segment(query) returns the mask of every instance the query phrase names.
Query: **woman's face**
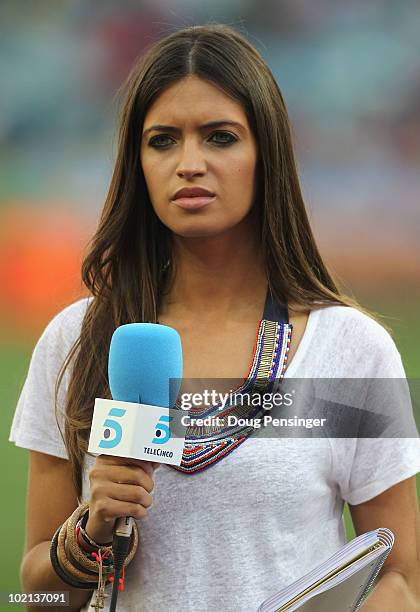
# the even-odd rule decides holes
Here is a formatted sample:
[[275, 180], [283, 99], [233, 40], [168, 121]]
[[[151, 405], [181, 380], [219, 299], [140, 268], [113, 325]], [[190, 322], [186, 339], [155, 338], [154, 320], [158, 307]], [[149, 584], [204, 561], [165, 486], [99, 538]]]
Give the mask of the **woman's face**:
[[[185, 237], [199, 237], [214, 236], [226, 232], [244, 222], [254, 202], [256, 179], [257, 145], [242, 106], [212, 84], [195, 76], [191, 76], [178, 81], [163, 92], [149, 108], [144, 121], [141, 145], [141, 163], [152, 206], [160, 220], [177, 235]], [[198, 188], [207, 190], [210, 194], [195, 192], [176, 194], [183, 188], [189, 189]]]

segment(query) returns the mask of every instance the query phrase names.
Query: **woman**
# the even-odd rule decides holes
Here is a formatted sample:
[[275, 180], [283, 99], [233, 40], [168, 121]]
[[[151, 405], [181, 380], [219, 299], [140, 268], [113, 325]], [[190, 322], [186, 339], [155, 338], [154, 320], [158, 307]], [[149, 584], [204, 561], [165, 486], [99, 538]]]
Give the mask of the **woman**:
[[[375, 591], [363, 610], [415, 610], [419, 600], [417, 585], [419, 526], [414, 477], [420, 463], [418, 440], [383, 440], [271, 438], [254, 439], [245, 428], [241, 437], [226, 439], [212, 429], [188, 440], [180, 468], [102, 456], [94, 459], [86, 451], [95, 397], [109, 397], [107, 366], [109, 342], [115, 327], [131, 321], [159, 322], [177, 329], [183, 342], [183, 379], [244, 379], [245, 374], [258, 369], [256, 357], [260, 348], [274, 346], [266, 374], [281, 380], [289, 377], [405, 377], [400, 357], [388, 332], [349, 298], [341, 294], [322, 261], [310, 229], [298, 181], [287, 114], [280, 91], [268, 67], [247, 40], [228, 26], [214, 25], [182, 29], [155, 44], [133, 69], [128, 81], [115, 171], [100, 223], [83, 266], [83, 279], [92, 296], [69, 306], [52, 320], [36, 347], [14, 421], [11, 440], [31, 450], [26, 548], [21, 569], [24, 590], [70, 590], [72, 611], [89, 604], [91, 592], [67, 586], [52, 567], [49, 551], [54, 532], [84, 500], [90, 503], [84, 529], [92, 546], [109, 543], [116, 517], [130, 515], [137, 518], [140, 544], [125, 577], [126, 587], [119, 597], [119, 610], [255, 610], [262, 601], [324, 560], [344, 543], [342, 512], [344, 499], [351, 504], [352, 517], [358, 534], [384, 525], [394, 531], [396, 542]], [[65, 445], [61, 441], [54, 414], [54, 387], [58, 376], [57, 417], [64, 429]], [[368, 443], [392, 443], [392, 457], [372, 451]], [[80, 547], [89, 551], [84, 535]]]

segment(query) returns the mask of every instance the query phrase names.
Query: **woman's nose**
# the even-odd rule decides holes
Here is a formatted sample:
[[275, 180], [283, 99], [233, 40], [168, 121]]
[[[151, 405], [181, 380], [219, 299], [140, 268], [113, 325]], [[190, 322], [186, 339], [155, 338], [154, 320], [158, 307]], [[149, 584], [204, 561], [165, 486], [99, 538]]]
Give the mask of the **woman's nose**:
[[176, 171], [179, 176], [188, 177], [205, 174], [206, 170], [206, 163], [203, 155], [198, 146], [192, 143], [183, 145], [182, 150]]

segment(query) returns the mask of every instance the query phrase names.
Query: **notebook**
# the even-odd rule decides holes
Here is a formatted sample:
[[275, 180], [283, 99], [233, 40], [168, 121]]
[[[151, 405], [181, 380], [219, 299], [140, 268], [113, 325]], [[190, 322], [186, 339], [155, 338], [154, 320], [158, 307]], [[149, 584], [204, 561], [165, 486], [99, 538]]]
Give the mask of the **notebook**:
[[382, 566], [391, 550], [394, 543], [394, 535], [388, 528], [379, 528], [356, 537], [324, 562], [296, 581], [264, 601], [258, 608], [258, 612], [292, 612], [296, 610], [303, 612], [354, 612], [361, 606], [368, 594]]

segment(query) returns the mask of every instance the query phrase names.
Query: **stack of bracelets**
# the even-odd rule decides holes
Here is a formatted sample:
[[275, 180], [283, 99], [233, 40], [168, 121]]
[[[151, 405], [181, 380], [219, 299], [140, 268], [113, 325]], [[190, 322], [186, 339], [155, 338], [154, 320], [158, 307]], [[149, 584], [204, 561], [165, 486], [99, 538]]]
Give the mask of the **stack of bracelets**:
[[[68, 584], [74, 587], [82, 589], [97, 589], [97, 598], [94, 607], [98, 609], [103, 607], [104, 591], [107, 582], [113, 582], [113, 566], [112, 543], [106, 544], [98, 544], [89, 537], [85, 530], [89, 514], [89, 504], [85, 503], [78, 507], [62, 526], [58, 528], [53, 537], [50, 550], [50, 556], [53, 568], [59, 577]], [[128, 565], [133, 558], [138, 547], [138, 531], [136, 523], [134, 522], [128, 554], [124, 563], [124, 567]], [[124, 582], [124, 569], [120, 581], [119, 590], [123, 590]]]

